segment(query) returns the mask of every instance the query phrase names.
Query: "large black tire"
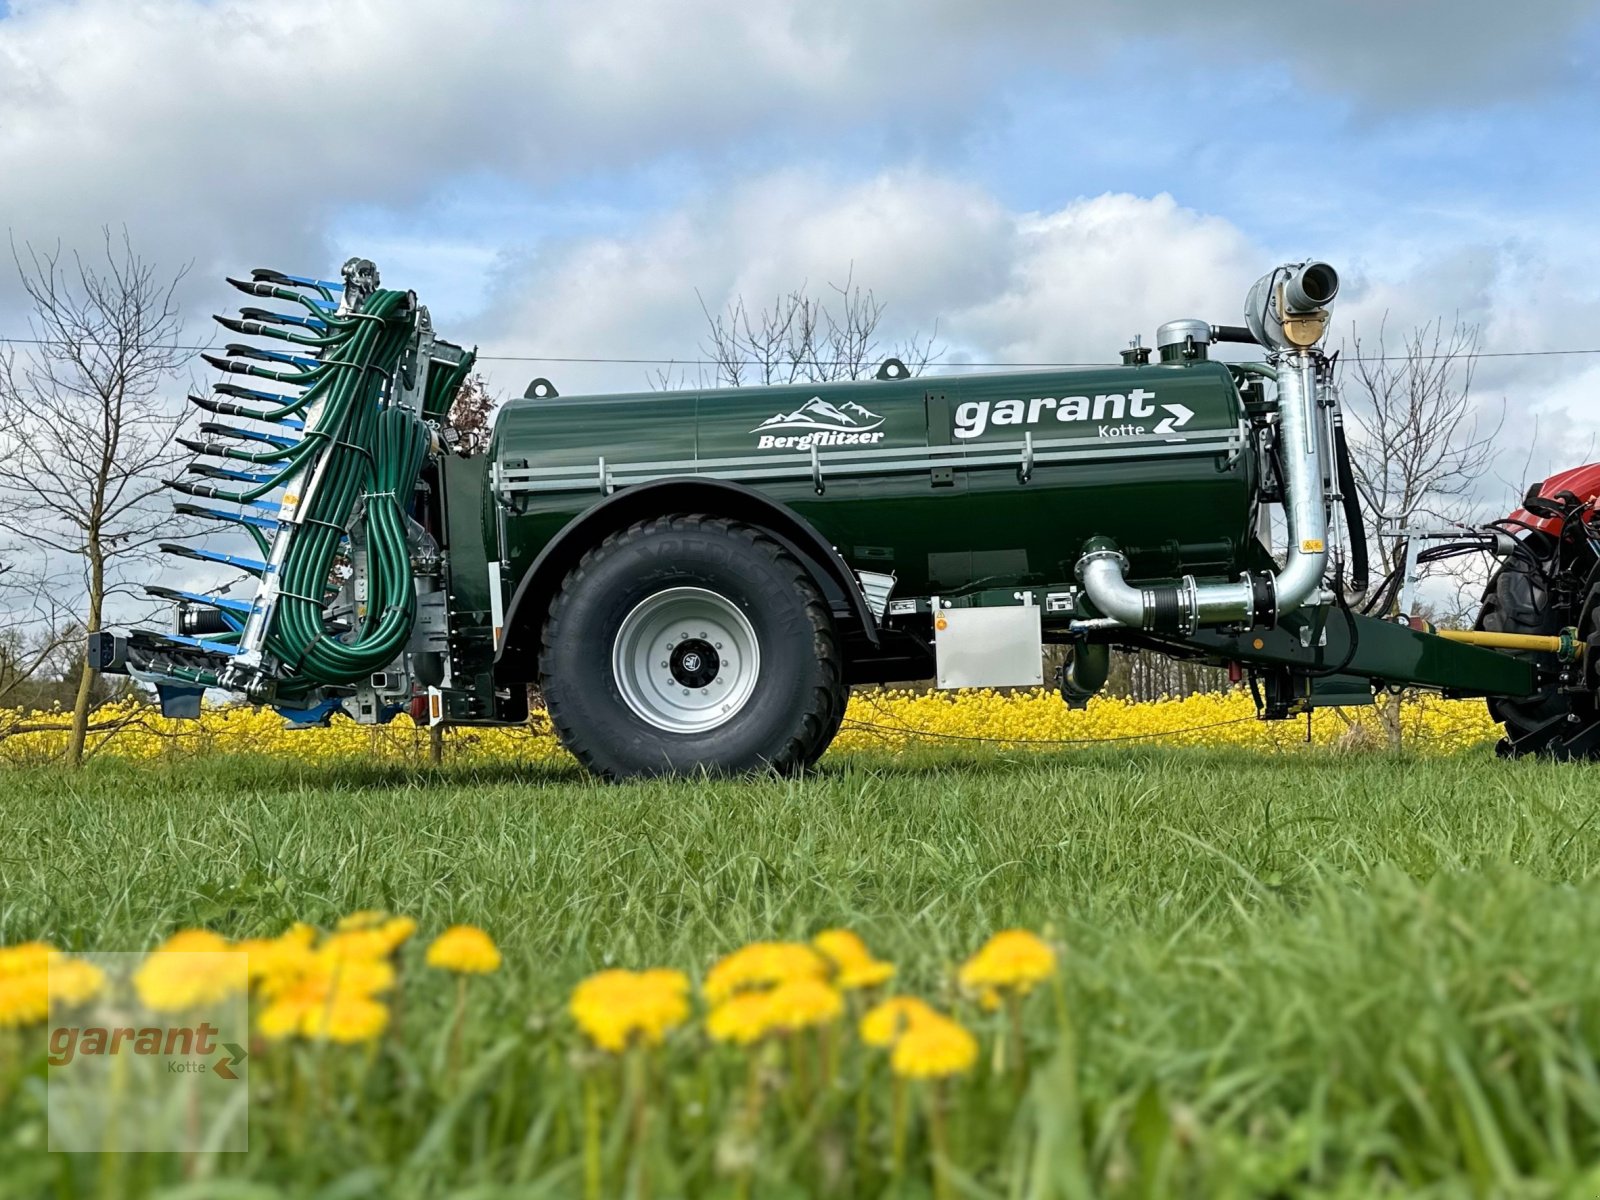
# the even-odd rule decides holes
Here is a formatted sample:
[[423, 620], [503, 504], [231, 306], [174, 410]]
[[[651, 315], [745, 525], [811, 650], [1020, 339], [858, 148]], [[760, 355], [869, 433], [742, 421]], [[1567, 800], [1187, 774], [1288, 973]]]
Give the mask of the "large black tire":
[[[1506, 736], [1497, 747], [1498, 754], [1509, 757], [1533, 754], [1564, 760], [1600, 758], [1600, 740], [1595, 733], [1600, 717], [1593, 695], [1566, 693], [1553, 684], [1526, 698], [1491, 698], [1486, 702], [1492, 718], [1504, 725]], [[1549, 636], [1561, 632], [1563, 614], [1574, 621], [1580, 640], [1595, 634], [1600, 617], [1600, 568], [1592, 574], [1575, 612], [1559, 613], [1553, 610], [1542, 579], [1521, 559], [1513, 558], [1490, 579], [1475, 627], [1486, 631]], [[1518, 655], [1553, 671], [1558, 666], [1555, 654], [1523, 652]]]
[[639, 523], [617, 532], [587, 552], [565, 579], [543, 629], [539, 679], [552, 722], [563, 744], [592, 772], [609, 779], [685, 773], [798, 772], [819, 758], [837, 730], [848, 695], [839, 640], [829, 608], [805, 569], [779, 543], [755, 528], [718, 517], [682, 513]]
[[[1525, 562], [1513, 556], [1488, 582], [1475, 628], [1483, 631], [1548, 636], [1560, 631], [1558, 615], [1552, 612], [1548, 595], [1540, 579]], [[1506, 727], [1509, 745], [1533, 729], [1566, 712], [1566, 703], [1552, 686], [1527, 698], [1491, 698], [1487, 702], [1491, 717]], [[1555, 655], [1522, 653], [1516, 655], [1537, 662], [1540, 666], [1554, 667]]]

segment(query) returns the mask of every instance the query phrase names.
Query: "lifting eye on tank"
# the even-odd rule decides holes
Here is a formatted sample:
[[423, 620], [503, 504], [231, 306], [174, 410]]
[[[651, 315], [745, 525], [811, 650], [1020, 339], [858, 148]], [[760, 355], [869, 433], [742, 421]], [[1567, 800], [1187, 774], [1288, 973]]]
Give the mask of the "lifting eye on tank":
[[549, 380], [543, 377], [537, 377], [529, 383], [524, 393], [524, 399], [547, 399], [559, 396], [559, 392]]
[[880, 365], [874, 377], [879, 380], [902, 380], [908, 378], [910, 374], [909, 370], [903, 362], [897, 358], [891, 357], [884, 360]]

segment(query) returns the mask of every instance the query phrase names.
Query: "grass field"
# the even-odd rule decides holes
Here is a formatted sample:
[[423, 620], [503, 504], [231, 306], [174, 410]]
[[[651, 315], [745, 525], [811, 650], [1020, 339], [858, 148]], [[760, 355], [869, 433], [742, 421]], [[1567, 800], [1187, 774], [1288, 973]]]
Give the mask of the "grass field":
[[[601, 966], [677, 966], [697, 979], [713, 959], [745, 942], [849, 926], [901, 969], [897, 985], [952, 1004], [951, 970], [993, 930], [1025, 925], [1064, 943], [1065, 1025], [1045, 989], [1028, 1000], [1028, 1088], [988, 1073], [999, 1018], [965, 1010], [985, 1048], [979, 1069], [951, 1090], [953, 1194], [966, 1196], [1600, 1195], [1600, 882], [1600, 779], [1589, 769], [1496, 761], [1485, 752], [1419, 762], [1385, 756], [1141, 748], [1026, 756], [978, 753], [838, 758], [811, 780], [593, 785], [566, 768], [462, 767], [431, 775], [400, 769], [226, 758], [152, 767], [97, 762], [76, 778], [39, 768], [0, 773], [0, 943], [41, 936], [72, 949], [144, 950], [179, 926], [203, 925], [240, 938], [377, 906], [416, 917], [424, 939], [454, 921], [480, 924], [500, 942], [505, 968], [474, 983], [462, 1070], [441, 1067], [455, 985], [416, 970], [393, 1032], [374, 1050], [314, 1047], [321, 1083], [308, 1095], [273, 1088], [271, 1070], [252, 1064], [251, 1153], [202, 1159], [140, 1154], [109, 1162], [44, 1154], [36, 1058], [0, 1108], [0, 1196], [563, 1196], [583, 1194], [586, 1078], [610, 1079], [614, 1065], [577, 1049], [564, 1004], [574, 982]], [[747, 1076], [737, 1053], [684, 1028], [654, 1063], [654, 1123], [632, 1167], [620, 1108], [603, 1145], [604, 1190], [670, 1195], [927, 1194], [925, 1123], [913, 1123], [906, 1170], [886, 1166], [884, 1081], [845, 1075], [807, 1111], [779, 1113], [739, 1145], [728, 1124]]]

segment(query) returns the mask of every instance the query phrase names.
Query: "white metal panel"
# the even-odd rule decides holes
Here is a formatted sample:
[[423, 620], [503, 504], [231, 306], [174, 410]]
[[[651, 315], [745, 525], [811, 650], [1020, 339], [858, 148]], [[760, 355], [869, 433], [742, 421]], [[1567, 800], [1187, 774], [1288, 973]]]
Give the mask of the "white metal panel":
[[939, 688], [1039, 686], [1043, 681], [1041, 621], [1038, 605], [952, 609], [935, 609], [936, 682]]

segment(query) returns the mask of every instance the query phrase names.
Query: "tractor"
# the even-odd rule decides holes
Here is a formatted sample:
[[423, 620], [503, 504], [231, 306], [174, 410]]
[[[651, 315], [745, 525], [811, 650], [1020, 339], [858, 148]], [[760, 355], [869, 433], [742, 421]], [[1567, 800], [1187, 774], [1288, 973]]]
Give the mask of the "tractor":
[[[525, 722], [536, 693], [561, 741], [588, 770], [608, 779], [695, 772], [804, 771], [830, 746], [854, 685], [932, 679], [939, 688], [1052, 687], [1079, 706], [1105, 686], [1113, 649], [1141, 649], [1222, 666], [1253, 690], [1262, 719], [1287, 719], [1320, 706], [1370, 704], [1380, 690], [1408, 687], [1485, 700], [1505, 729], [1502, 754], [1587, 758], [1600, 752], [1596, 689], [1600, 466], [1581, 467], [1531, 488], [1516, 513], [1470, 530], [1413, 532], [1394, 574], [1374, 582], [1326, 334], [1340, 279], [1323, 261], [1279, 265], [1248, 289], [1242, 326], [1176, 319], [1103, 367], [916, 376], [891, 358], [869, 380], [565, 397], [543, 377], [499, 409], [487, 453], [462, 455], [448, 413], [475, 355], [439, 336], [415, 293], [386, 288], [370, 260], [350, 259], [334, 281], [262, 269], [230, 281], [251, 303], [218, 321], [238, 339], [205, 359], [220, 375], [210, 393], [189, 397], [202, 414], [185, 473], [168, 481], [181, 514], [229, 540], [163, 544], [195, 576], [225, 568], [253, 578], [253, 594], [157, 582], [147, 590], [171, 606], [171, 627], [92, 634], [90, 662], [153, 686], [167, 715], [196, 716], [208, 692], [271, 706], [299, 727], [341, 718], [503, 725]], [[1474, 630], [1437, 630], [1414, 614], [1415, 579], [1427, 562], [1468, 552], [1489, 555], [1493, 571]], [[1256, 346], [1259, 362], [1218, 361], [1214, 346]], [[1046, 646], [1063, 665], [1045, 679]]]

